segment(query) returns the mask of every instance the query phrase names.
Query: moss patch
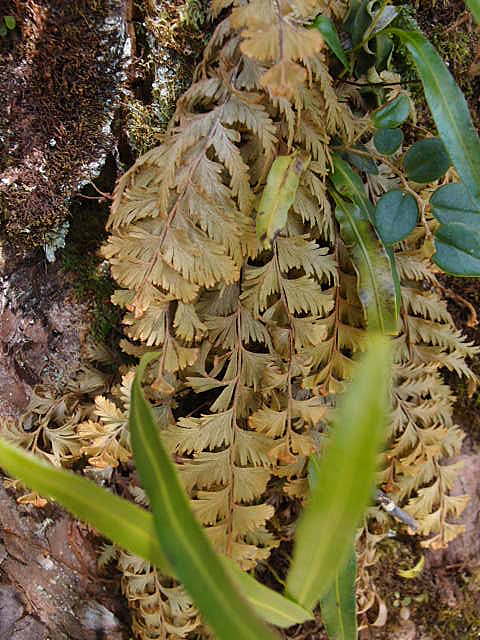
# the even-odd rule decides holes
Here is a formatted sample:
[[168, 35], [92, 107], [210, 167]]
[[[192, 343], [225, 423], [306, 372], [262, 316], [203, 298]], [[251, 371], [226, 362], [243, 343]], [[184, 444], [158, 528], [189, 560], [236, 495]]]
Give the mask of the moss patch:
[[[63, 270], [72, 284], [74, 292], [80, 302], [88, 302], [91, 312], [91, 323], [90, 332], [94, 338], [100, 342], [105, 342], [113, 346], [117, 343], [120, 336], [121, 311], [111, 303], [110, 299], [116, 287], [110, 276], [108, 266], [99, 254], [100, 247], [106, 237], [105, 225], [108, 215], [109, 203], [97, 200], [99, 195], [93, 187], [86, 187], [81, 195], [71, 202], [71, 222], [65, 249], [60, 252], [59, 257]], [[113, 185], [110, 178], [110, 184], [106, 181], [99, 180], [99, 188], [107, 189]]]
[[182, 4], [166, 0], [162, 2], [137, 3], [132, 19], [135, 52], [133, 56], [136, 61], [131, 70], [131, 84], [132, 96], [126, 100], [124, 119], [124, 127], [133, 156], [137, 156], [158, 145], [173, 114], [177, 99], [191, 84], [195, 65], [203, 50], [209, 35], [209, 29], [203, 29], [206, 22], [206, 8], [200, 0], [188, 0]]
[[4, 231], [10, 242], [20, 248], [42, 245], [46, 233], [59, 225], [68, 214], [68, 200], [82, 179], [91, 175], [92, 167], [113, 143], [108, 125], [121, 81], [124, 38], [122, 34], [122, 0], [77, 0], [71, 3], [60, 0], [33, 0], [21, 3], [10, 0], [0, 0], [0, 15], [13, 15], [18, 27], [3, 53], [0, 68], [0, 113], [5, 116], [0, 121], [0, 209]]

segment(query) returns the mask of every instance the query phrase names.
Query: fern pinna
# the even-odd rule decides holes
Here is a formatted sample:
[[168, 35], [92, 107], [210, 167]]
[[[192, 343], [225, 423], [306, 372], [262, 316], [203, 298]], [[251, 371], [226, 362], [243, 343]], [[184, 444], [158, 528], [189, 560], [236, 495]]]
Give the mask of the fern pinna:
[[[370, 129], [369, 119], [353, 113], [350, 105], [362, 105], [361, 94], [329, 75], [329, 55], [318, 32], [306, 27], [319, 12], [336, 19], [344, 14], [345, 2], [254, 0], [235, 7], [215, 30], [191, 88], [183, 96], [162, 145], [143, 155], [118, 183], [109, 224], [111, 234], [104, 251], [119, 288], [113, 300], [126, 309], [124, 349], [132, 354], [159, 348], [162, 355], [152, 375], [151, 397], [156, 401], [164, 432], [197, 514], [217, 548], [248, 570], [267, 558], [278, 540], [269, 523], [275, 511], [268, 498], [268, 484], [275, 475], [287, 494], [301, 498], [305, 493], [305, 458], [318, 447], [335, 402], [354, 366], [354, 354], [362, 349], [366, 322], [358, 296], [357, 277], [333, 214], [328, 188], [333, 140], [349, 147]], [[462, 437], [452, 420], [453, 394], [440, 375], [443, 367], [472, 379], [466, 360], [476, 351], [458, 333], [438, 291], [435, 275], [423, 246], [425, 228], [396, 249], [402, 293], [401, 333], [394, 338], [396, 358], [389, 443], [379, 481], [393, 498], [405, 505], [418, 521], [427, 546], [442, 546], [461, 530], [453, 521], [465, 504], [465, 498], [448, 495], [457, 469], [443, 460], [459, 452]], [[143, 563], [122, 556], [126, 593], [135, 604], [137, 633], [142, 638], [187, 637], [199, 622], [178, 588]], [[268, 250], [262, 247], [255, 236], [255, 206], [274, 158], [298, 150], [310, 157], [285, 226]], [[367, 187], [374, 202], [398, 177], [383, 165], [375, 185], [370, 177]], [[364, 556], [381, 531], [376, 525], [375, 534], [365, 530]], [[232, 3], [228, 0], [212, 2], [214, 18]], [[386, 525], [387, 514], [374, 510], [374, 519]], [[90, 445], [95, 456], [95, 436], [90, 426]]]

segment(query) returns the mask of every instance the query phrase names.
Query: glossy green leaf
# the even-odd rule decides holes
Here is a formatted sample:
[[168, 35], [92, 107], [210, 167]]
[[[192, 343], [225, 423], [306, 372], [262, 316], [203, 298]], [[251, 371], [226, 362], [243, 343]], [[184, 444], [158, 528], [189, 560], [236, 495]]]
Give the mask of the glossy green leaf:
[[161, 547], [175, 574], [185, 587], [219, 640], [250, 640], [254, 638], [261, 640], [272, 640], [276, 638], [257, 616], [238, 591], [193, 513], [186, 494], [180, 483], [172, 461], [164, 446], [151, 408], [144, 398], [140, 383], [145, 367], [158, 354], [150, 353], [143, 356], [132, 385], [129, 425], [135, 460], [142, 484], [149, 498]]
[[[358, 175], [338, 154], [333, 154], [334, 171], [330, 177], [336, 191], [331, 192], [337, 203], [336, 217], [340, 224], [340, 232], [349, 252], [358, 275], [358, 293], [370, 326], [393, 335], [397, 334], [398, 316], [400, 305], [399, 289], [395, 286], [394, 275], [395, 260], [388, 256], [373, 226], [375, 209], [367, 195], [362, 181]], [[350, 199], [357, 207], [352, 206], [339, 197], [338, 193]]]
[[468, 192], [463, 184], [452, 183], [443, 186], [436, 190], [430, 200], [430, 204], [432, 212], [436, 219], [445, 224], [452, 222], [458, 222], [480, 228], [480, 206], [475, 208], [470, 198]]
[[1, 21], [0, 23], [0, 37], [5, 37], [8, 33], [7, 27]]
[[260, 617], [266, 621], [278, 627], [287, 628], [295, 624], [301, 624], [308, 620], [314, 619], [314, 615], [302, 606], [260, 583], [253, 577], [244, 571], [242, 571], [234, 561], [222, 555], [221, 559], [225, 569], [234, 583], [242, 593]]
[[479, 26], [480, 24], [480, 0], [465, 0], [466, 4], [470, 10], [476, 21]]
[[136, 505], [115, 495], [83, 477], [67, 471], [45, 464], [30, 454], [0, 439], [0, 466], [13, 477], [20, 480], [28, 487], [46, 497], [53, 499], [82, 521], [87, 523], [121, 547], [148, 560], [164, 571], [167, 566], [167, 561], [153, 535], [153, 521], [150, 513]]
[[[162, 551], [157, 535], [152, 514], [144, 509], [111, 493], [92, 482], [74, 473], [45, 464], [30, 454], [0, 439], [0, 466], [11, 475], [19, 479], [28, 487], [46, 497], [53, 499], [77, 517], [93, 527], [120, 547], [146, 560], [167, 574], [173, 574]], [[313, 617], [310, 612], [278, 593], [257, 582], [253, 577], [243, 571], [230, 559], [221, 557], [225, 569], [249, 603], [266, 622], [282, 627], [288, 627], [294, 624], [300, 624]]]
[[320, 600], [321, 615], [328, 634], [329, 640], [358, 640], [356, 598], [356, 590], [355, 586], [357, 566], [355, 549], [352, 544], [346, 564], [337, 571], [333, 583], [330, 588]]
[[274, 161], [267, 178], [267, 182], [258, 206], [256, 222], [257, 235], [264, 248], [269, 249], [272, 241], [286, 225], [289, 210], [294, 201], [301, 177], [309, 163], [310, 157], [302, 152], [296, 152], [288, 156], [278, 156]]
[[385, 33], [379, 33], [376, 37], [375, 57], [376, 59], [375, 67], [378, 72], [389, 68], [394, 49], [394, 43], [392, 38]]
[[451, 164], [451, 162], [443, 143], [439, 138], [429, 138], [417, 142], [409, 149], [404, 158], [404, 167], [409, 179], [415, 182], [422, 183], [427, 183], [432, 182], [443, 177]]
[[395, 189], [384, 194], [377, 203], [375, 211], [375, 226], [378, 233], [384, 244], [388, 245], [392, 245], [406, 238], [413, 230], [417, 224], [419, 212], [417, 203], [414, 197], [410, 194], [405, 193], [400, 190]]
[[379, 129], [375, 134], [373, 140], [375, 147], [379, 153], [388, 156], [392, 155], [398, 151], [403, 144], [404, 134], [400, 128], [387, 128], [383, 129]]
[[442, 224], [435, 234], [435, 244], [436, 252], [433, 256], [433, 261], [445, 272], [452, 275], [467, 277], [480, 277], [480, 228], [476, 228], [457, 222], [454, 222], [446, 224]]
[[383, 439], [389, 406], [390, 344], [387, 338], [375, 334], [369, 341], [366, 353], [356, 367], [354, 379], [339, 405], [331, 432], [331, 439], [322, 458], [318, 473], [318, 482], [298, 523], [292, 563], [287, 579], [287, 591], [297, 602], [310, 609], [325, 595], [334, 582], [337, 571], [346, 561], [354, 534], [372, 494], [375, 477], [377, 456]]
[[392, 246], [385, 245], [385, 250], [389, 260], [391, 269], [395, 293], [396, 308], [398, 314], [401, 307], [402, 302], [401, 297], [401, 284], [399, 275], [397, 267], [395, 254]]
[[382, 31], [396, 18], [399, 12], [398, 8], [389, 4], [383, 3], [383, 6], [377, 7], [377, 0], [371, 1], [367, 4], [367, 11], [372, 17], [372, 23], [364, 37], [364, 39]]
[[321, 15], [317, 16], [312, 25], [315, 28], [319, 31], [330, 49], [340, 61], [347, 70], [349, 69], [349, 63], [345, 52], [341, 43], [336, 29], [331, 19], [325, 16]]
[[423, 84], [426, 99], [429, 106], [439, 134], [460, 177], [475, 204], [480, 207], [480, 139], [472, 121], [466, 101], [450, 72], [435, 49], [427, 39], [419, 32], [391, 29], [393, 33], [404, 43], [412, 56]]
[[352, 8], [346, 22], [346, 26], [352, 38], [352, 44], [356, 47], [362, 43], [365, 33], [371, 23], [372, 19], [366, 8], [370, 0], [363, 0], [360, 2], [352, 2]]
[[340, 155], [335, 153], [332, 156], [334, 170], [330, 178], [337, 192], [353, 201], [358, 207], [364, 211], [369, 219], [373, 222], [374, 216], [374, 207], [368, 197], [362, 180], [359, 176], [346, 161], [342, 159]]
[[366, 315], [369, 327], [389, 335], [398, 335], [398, 316], [399, 310], [390, 261], [388, 256], [373, 227], [359, 207], [355, 204], [343, 201], [337, 195], [336, 200], [337, 204], [335, 215], [340, 226], [340, 234], [350, 256], [357, 275], [357, 287], [359, 298]]
[[[344, 154], [348, 162], [361, 171], [371, 175], [378, 175], [379, 171], [375, 162], [372, 158], [362, 154], [368, 153], [368, 148], [364, 145], [355, 145], [352, 149]], [[362, 153], [356, 153], [357, 150]]]
[[[357, 640], [357, 622], [356, 599], [356, 554], [353, 539], [348, 554], [346, 564], [338, 568], [331, 586], [320, 599], [321, 613], [330, 640]], [[308, 469], [308, 475], [311, 492], [317, 487], [322, 462], [319, 455], [312, 455], [309, 460]]]
[[9, 15], [5, 15], [4, 17], [4, 21], [6, 26], [9, 30], [11, 30], [15, 29], [16, 25], [16, 21], [14, 17], [14, 16]]
[[402, 94], [383, 106], [373, 113], [372, 119], [374, 126], [378, 129], [392, 129], [401, 126], [407, 119], [410, 113], [410, 100], [406, 95]]

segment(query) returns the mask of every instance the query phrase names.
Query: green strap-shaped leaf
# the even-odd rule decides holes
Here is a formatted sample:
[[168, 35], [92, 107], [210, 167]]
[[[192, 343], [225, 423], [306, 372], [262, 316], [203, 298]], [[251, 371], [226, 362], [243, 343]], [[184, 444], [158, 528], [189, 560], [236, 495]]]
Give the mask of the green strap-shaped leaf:
[[[161, 548], [151, 513], [140, 507], [111, 493], [89, 480], [73, 473], [45, 464], [30, 454], [0, 439], [0, 466], [11, 475], [21, 480], [25, 485], [41, 494], [54, 500], [67, 509], [75, 516], [93, 527], [120, 547], [144, 559], [169, 575], [174, 574], [168, 564]], [[268, 588], [240, 569], [234, 562], [227, 558], [221, 558], [226, 571], [253, 608], [265, 621], [285, 628], [313, 618], [312, 613], [288, 599], [283, 595]]]
[[[354, 541], [352, 540], [346, 563], [337, 570], [333, 581], [329, 589], [320, 599], [321, 614], [330, 640], [357, 640], [357, 621], [356, 598], [356, 555]], [[318, 453], [310, 457], [308, 468], [308, 474], [310, 487], [313, 491], [317, 486], [322, 462]]]
[[306, 609], [290, 599], [258, 582], [255, 578], [240, 569], [236, 563], [229, 558], [222, 556], [221, 559], [227, 572], [230, 576], [234, 583], [262, 619], [281, 628], [287, 628], [295, 624], [300, 624], [308, 620], [314, 619], [312, 612]]
[[394, 28], [391, 32], [399, 37], [409, 51], [415, 63], [424, 88], [425, 96], [439, 133], [450, 157], [458, 173], [469, 192], [471, 198], [476, 205], [480, 207], [480, 139], [473, 124], [466, 100], [450, 72], [433, 46], [421, 33]]
[[333, 424], [331, 438], [318, 470], [318, 482], [297, 525], [295, 544], [291, 568], [287, 578], [287, 593], [307, 609], [313, 608], [332, 586], [338, 569], [345, 563], [350, 550], [353, 536], [371, 496], [374, 483], [377, 457], [383, 438], [389, 408], [390, 346], [387, 338], [380, 335], [373, 335], [368, 343], [366, 353], [356, 368], [353, 381], [342, 399]]
[[356, 596], [355, 581], [356, 583], [356, 555], [353, 544], [348, 554], [347, 563], [337, 571], [333, 582], [330, 588], [320, 600], [322, 618], [330, 640], [357, 640], [358, 636], [357, 623]]
[[[336, 215], [339, 222], [342, 237], [350, 251], [353, 263], [359, 277], [358, 285], [359, 297], [371, 327], [392, 335], [398, 334], [398, 319], [401, 302], [400, 289], [396, 282], [397, 276], [394, 253], [386, 251], [374, 227], [375, 219], [375, 208], [367, 196], [364, 185], [359, 175], [336, 152], [333, 156], [334, 170], [330, 178], [337, 192], [351, 200], [359, 210], [354, 209], [334, 192], [331, 193], [337, 203]], [[345, 212], [344, 204], [347, 208]]]
[[339, 154], [335, 153], [332, 157], [334, 170], [330, 178], [337, 192], [341, 195], [353, 201], [367, 216], [370, 221], [374, 222], [374, 207], [368, 197], [363, 183], [360, 177], [351, 167], [346, 161], [341, 158]]
[[144, 398], [140, 383], [145, 367], [158, 354], [148, 353], [142, 359], [132, 385], [129, 425], [136, 465], [144, 488], [149, 498], [161, 547], [176, 575], [185, 587], [219, 640], [273, 640], [275, 637], [248, 605], [225, 571], [221, 561], [194, 515], [185, 492], [180, 484], [173, 463], [162, 442], [151, 407]]
[[310, 157], [303, 152], [296, 152], [289, 156], [280, 156], [275, 159], [269, 172], [266, 185], [264, 189], [257, 209], [256, 228], [257, 236], [265, 249], [270, 248], [272, 240], [280, 233], [287, 223], [288, 212], [294, 201], [298, 189], [301, 176], [310, 162]]
[[398, 297], [393, 276], [391, 261], [375, 230], [357, 205], [343, 200], [338, 196], [333, 195], [337, 203], [335, 214], [340, 226], [340, 234], [348, 250], [358, 278], [357, 287], [359, 298], [368, 320], [368, 325], [371, 329], [378, 330], [388, 335], [397, 335], [399, 310]]
[[153, 522], [151, 514], [144, 509], [115, 495], [109, 491], [98, 486], [93, 482], [73, 473], [45, 464], [30, 454], [0, 439], [0, 466], [13, 477], [19, 479], [28, 487], [46, 497], [53, 499], [66, 508], [76, 517], [92, 526], [116, 544], [130, 552], [143, 557], [162, 570], [167, 570], [167, 562], [161, 548], [153, 535]]
[[465, 0], [466, 4], [470, 10], [474, 17], [478, 25], [479, 23], [480, 26], [480, 0]]
[[349, 63], [345, 52], [341, 43], [336, 29], [331, 19], [325, 16], [320, 15], [317, 16], [312, 25], [315, 28], [320, 32], [328, 46], [348, 71], [349, 69]]

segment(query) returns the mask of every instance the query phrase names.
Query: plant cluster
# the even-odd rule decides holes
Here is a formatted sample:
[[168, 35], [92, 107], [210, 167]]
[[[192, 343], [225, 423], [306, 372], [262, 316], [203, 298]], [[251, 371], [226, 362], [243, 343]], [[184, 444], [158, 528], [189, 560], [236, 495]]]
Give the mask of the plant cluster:
[[[382, 1], [253, 0], [244, 4], [212, 0], [212, 17], [224, 16], [213, 33], [191, 87], [183, 95], [162, 144], [144, 154], [118, 182], [109, 223], [110, 235], [103, 251], [118, 287], [112, 300], [125, 310], [123, 350], [133, 357], [160, 350], [159, 361], [152, 365], [146, 391], [156, 408], [156, 419], [197, 517], [215, 548], [247, 570], [266, 560], [285, 533], [276, 523], [272, 484], [291, 499], [303, 500], [308, 493], [307, 462], [310, 455], [322, 451], [336, 412], [336, 400], [357, 367], [356, 356], [366, 348], [367, 325], [390, 335], [393, 349], [392, 413], [377, 483], [416, 520], [425, 546], [441, 548], [463, 530], [455, 521], [467, 498], [449, 495], [459, 466], [445, 461], [459, 452], [463, 436], [452, 420], [454, 396], [441, 375], [445, 368], [476, 384], [467, 360], [478, 352], [454, 326], [436, 277], [439, 268], [465, 275], [478, 275], [479, 245], [474, 221], [479, 209], [477, 139], [467, 127], [470, 142], [461, 149], [468, 119], [452, 79], [421, 34], [400, 30], [398, 9]], [[202, 622], [182, 587], [147, 561], [120, 552], [125, 591], [135, 609], [135, 631], [140, 638], [188, 637]], [[98, 398], [89, 418], [76, 428], [81, 448], [92, 466], [109, 470], [131, 458], [128, 428], [128, 391]], [[408, 93], [391, 67], [392, 53], [399, 39], [410, 51], [418, 67], [439, 133], [406, 146], [401, 126], [415, 116]], [[375, 546], [392, 524], [389, 514], [375, 507], [359, 541], [359, 600], [363, 611], [373, 604], [366, 566], [374, 559]], [[434, 77], [443, 79], [443, 97], [435, 93]], [[145, 501], [143, 491], [133, 486], [132, 494]], [[129, 373], [122, 384], [126, 390], [134, 377]], [[449, 120], [444, 113], [455, 99]], [[421, 60], [433, 63], [433, 73]]]
[[[449, 496], [457, 467], [441, 462], [458, 452], [463, 437], [452, 421], [453, 395], [440, 374], [444, 367], [474, 380], [465, 360], [476, 352], [455, 328], [439, 290], [431, 259], [433, 222], [428, 201], [439, 178], [446, 185], [434, 195], [434, 202], [460, 188], [441, 141], [430, 137], [415, 143], [405, 155], [401, 125], [413, 113], [408, 94], [388, 65], [394, 41], [385, 31], [397, 17], [397, 9], [384, 3], [354, 3], [344, 27], [353, 42], [348, 60], [332, 25], [345, 16], [345, 2], [320, 3], [294, 2], [284, 5], [258, 0], [233, 9], [215, 30], [191, 88], [181, 98], [164, 143], [141, 157], [119, 182], [109, 224], [112, 232], [104, 251], [120, 289], [113, 298], [127, 310], [125, 351], [136, 355], [152, 349], [163, 349], [152, 386], [163, 404], [174, 408], [163, 428], [195, 510], [217, 549], [235, 558], [246, 569], [267, 558], [280, 533], [269, 527], [274, 511], [267, 498], [270, 478], [279, 477], [287, 494], [301, 499], [306, 493], [305, 460], [320, 444], [336, 397], [353, 371], [355, 354], [363, 348], [366, 324], [365, 299], [381, 299], [378, 321], [394, 335], [395, 358], [392, 420], [381, 479], [390, 494], [416, 516], [427, 545], [443, 546], [462, 529], [453, 522], [466, 500]], [[254, 212], [275, 158], [294, 154], [300, 181], [287, 218], [266, 243], [255, 236]], [[362, 234], [376, 246], [375, 278], [364, 271], [371, 254], [362, 253]], [[368, 213], [359, 242], [355, 220], [359, 209]], [[212, 14], [217, 16], [229, 3], [212, 3]], [[185, 417], [177, 405], [193, 406], [193, 413]], [[443, 245], [437, 230], [437, 258]], [[376, 518], [385, 522], [387, 515], [377, 511]], [[346, 81], [345, 59], [352, 81]], [[435, 164], [429, 167], [435, 145]]]

